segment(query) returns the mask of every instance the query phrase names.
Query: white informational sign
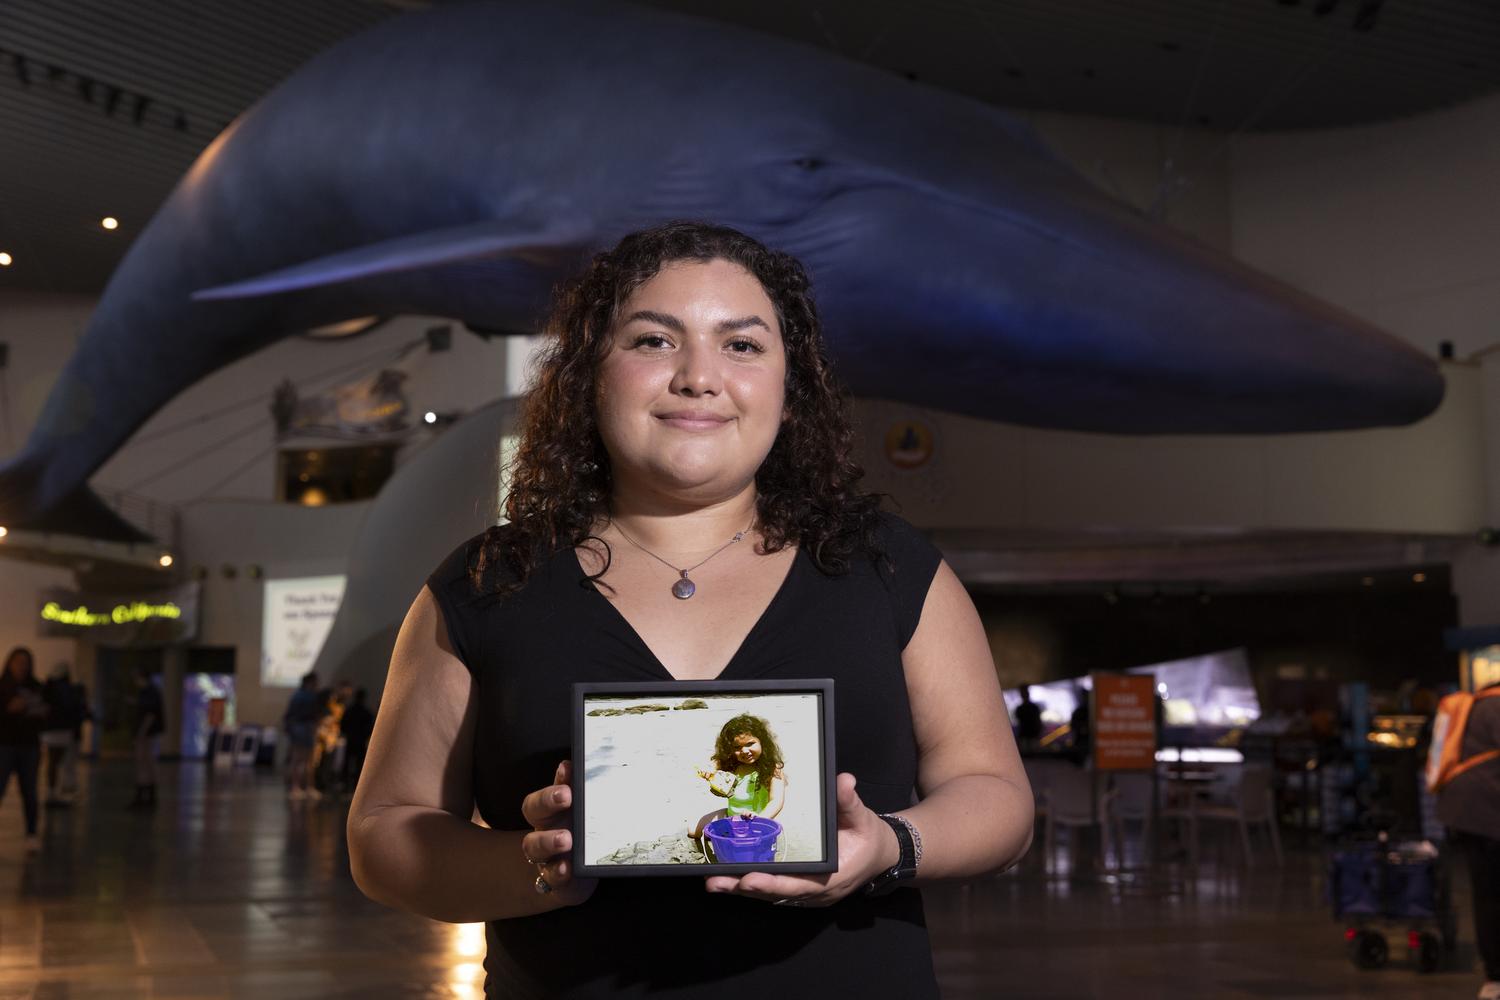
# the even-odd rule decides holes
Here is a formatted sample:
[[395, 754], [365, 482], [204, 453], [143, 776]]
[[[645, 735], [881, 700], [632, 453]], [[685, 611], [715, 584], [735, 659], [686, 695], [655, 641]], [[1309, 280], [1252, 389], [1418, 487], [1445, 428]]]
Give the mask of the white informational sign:
[[336, 616], [345, 588], [346, 576], [330, 576], [266, 581], [264, 588], [261, 684], [265, 687], [297, 687], [304, 674], [311, 670]]

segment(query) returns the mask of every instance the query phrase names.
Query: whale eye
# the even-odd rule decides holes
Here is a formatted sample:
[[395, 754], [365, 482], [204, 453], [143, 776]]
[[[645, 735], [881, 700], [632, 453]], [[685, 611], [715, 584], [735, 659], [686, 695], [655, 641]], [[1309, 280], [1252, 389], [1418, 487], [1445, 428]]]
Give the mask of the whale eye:
[[819, 169], [826, 165], [825, 161], [819, 158], [810, 156], [804, 156], [794, 160], [793, 164], [800, 169], [808, 171], [814, 171]]

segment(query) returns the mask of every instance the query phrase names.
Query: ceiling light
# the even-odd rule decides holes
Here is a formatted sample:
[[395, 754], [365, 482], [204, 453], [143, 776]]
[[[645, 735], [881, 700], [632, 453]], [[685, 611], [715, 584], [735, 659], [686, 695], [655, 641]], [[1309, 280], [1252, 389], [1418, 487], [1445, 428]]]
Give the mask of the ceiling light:
[[1412, 580], [1416, 583], [1423, 583], [1426, 579], [1425, 573], [1419, 572], [1413, 574]]
[[116, 218], [107, 216], [102, 219], [101, 222], [102, 227], [107, 230], [113, 230], [117, 229], [119, 224]]
[[433, 411], [427, 411], [424, 415], [424, 421], [428, 424], [435, 424], [438, 418], [436, 413]]
[[8, 534], [8, 530], [5, 526], [0, 526], [0, 538], [5, 538]]
[[13, 260], [12, 256], [8, 253], [4, 252], [0, 252], [0, 266], [9, 266], [12, 264]]
[[173, 557], [167, 553], [163, 553], [159, 558], [158, 562], [162, 568], [169, 568], [173, 563]]

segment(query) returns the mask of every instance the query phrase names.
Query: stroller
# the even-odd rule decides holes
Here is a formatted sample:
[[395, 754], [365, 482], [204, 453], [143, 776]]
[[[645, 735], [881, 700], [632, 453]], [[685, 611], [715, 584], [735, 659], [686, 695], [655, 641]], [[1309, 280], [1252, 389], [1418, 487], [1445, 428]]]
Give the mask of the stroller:
[[1456, 946], [1456, 914], [1451, 897], [1449, 873], [1443, 855], [1429, 842], [1419, 841], [1391, 844], [1383, 831], [1375, 841], [1349, 842], [1334, 851], [1330, 859], [1328, 889], [1334, 918], [1346, 923], [1345, 938], [1351, 961], [1359, 968], [1373, 969], [1385, 966], [1391, 949], [1381, 928], [1394, 924], [1405, 928], [1408, 954], [1420, 972], [1428, 973], [1437, 970], [1445, 954]]

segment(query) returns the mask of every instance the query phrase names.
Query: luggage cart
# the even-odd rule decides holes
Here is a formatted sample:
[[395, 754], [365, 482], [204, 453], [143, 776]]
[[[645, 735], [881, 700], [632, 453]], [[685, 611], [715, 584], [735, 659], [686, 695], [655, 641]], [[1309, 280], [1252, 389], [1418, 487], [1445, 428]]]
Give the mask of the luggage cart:
[[1394, 925], [1405, 929], [1408, 955], [1420, 973], [1434, 972], [1456, 945], [1456, 914], [1451, 897], [1449, 872], [1443, 856], [1429, 841], [1390, 844], [1383, 833], [1377, 841], [1350, 843], [1334, 850], [1330, 859], [1328, 890], [1334, 918], [1346, 924], [1345, 939], [1351, 961], [1359, 968], [1376, 969], [1386, 965], [1391, 951], [1384, 930]]

